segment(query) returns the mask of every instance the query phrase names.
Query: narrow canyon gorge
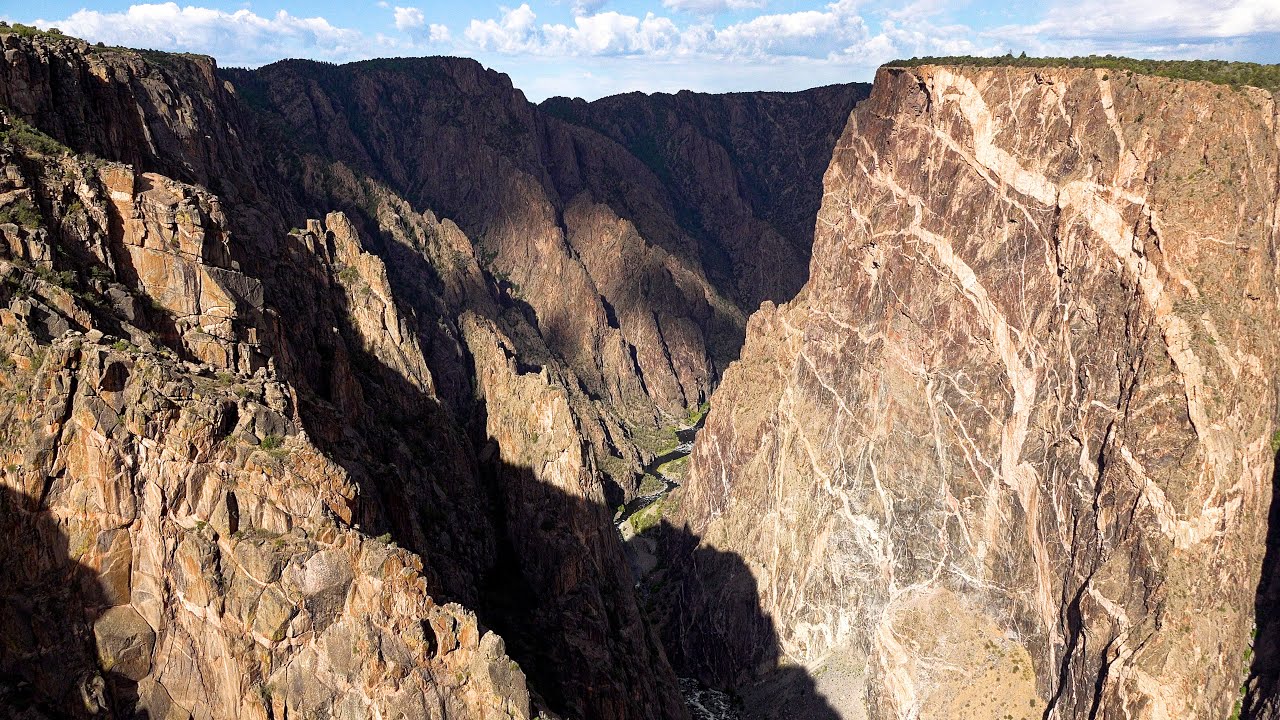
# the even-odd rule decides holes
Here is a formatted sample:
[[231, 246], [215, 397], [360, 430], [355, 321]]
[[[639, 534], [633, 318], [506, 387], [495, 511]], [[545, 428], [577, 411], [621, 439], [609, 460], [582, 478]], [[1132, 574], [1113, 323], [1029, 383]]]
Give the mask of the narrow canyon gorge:
[[0, 718], [210, 719], [505, 718], [574, 720], [1280, 718], [1280, 511], [1273, 474], [1280, 443], [1280, 114], [1271, 91], [1096, 67], [904, 62], [882, 66], [873, 82], [790, 92], [639, 94], [529, 102], [507, 77], [465, 58], [397, 58], [341, 65], [292, 59], [255, 69], [220, 68], [210, 57], [99, 46], [18, 25], [0, 35]]

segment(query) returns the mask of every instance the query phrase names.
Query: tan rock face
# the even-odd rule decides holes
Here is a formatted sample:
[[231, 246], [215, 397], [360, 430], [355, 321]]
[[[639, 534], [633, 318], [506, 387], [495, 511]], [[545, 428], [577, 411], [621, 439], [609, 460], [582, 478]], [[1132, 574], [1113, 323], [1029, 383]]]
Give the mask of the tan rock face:
[[[322, 165], [332, 190], [370, 201], [322, 206], [310, 221], [300, 207], [325, 196], [287, 183], [263, 164], [249, 122], [228, 86], [192, 81], [203, 65], [172, 57], [155, 65], [128, 51], [95, 52], [77, 41], [7, 36], [0, 85], [7, 101], [58, 139], [23, 131], [0, 148], [0, 211], [17, 221], [0, 225], [0, 320], [4, 326], [5, 483], [13, 498], [4, 531], [24, 551], [3, 568], [6, 637], [19, 638], [0, 655], [0, 697], [10, 697], [10, 677], [33, 683], [20, 696], [76, 715], [144, 708], [154, 717], [327, 716], [526, 717], [533, 708], [601, 718], [684, 717], [674, 676], [640, 616], [607, 511], [596, 458], [609, 447], [620, 478], [642, 461], [615, 414], [595, 411], [585, 386], [540, 334], [512, 284], [485, 271], [476, 245], [454, 224], [414, 207], [374, 179], [333, 161]], [[143, 671], [143, 635], [95, 621], [116, 606], [130, 607], [156, 634]], [[211, 137], [224, 145], [214, 155], [166, 146], [165, 137]], [[522, 423], [546, 421], [545, 440], [516, 442]], [[137, 162], [129, 166], [66, 151], [59, 143]], [[108, 117], [115, 108], [146, 120], [146, 129]], [[375, 554], [395, 542], [419, 553], [394, 550], [394, 563]], [[76, 81], [101, 63], [109, 70], [88, 85]], [[537, 677], [531, 692], [515, 657]]]
[[154, 650], [155, 634], [151, 627], [131, 605], [120, 605], [105, 611], [95, 621], [93, 627], [99, 665], [104, 671], [113, 672], [135, 682], [147, 677], [151, 668], [151, 657]]
[[[469, 610], [432, 599], [419, 557], [363, 536], [350, 527], [361, 488], [300, 431], [295, 392], [262, 363], [221, 363], [221, 358], [261, 358], [242, 322], [256, 318], [262, 291], [223, 254], [161, 246], [136, 256], [156, 239], [198, 243], [198, 233], [226, 236], [225, 218], [214, 211], [197, 224], [165, 220], [164, 212], [194, 215], [219, 203], [201, 190], [152, 174], [140, 191], [131, 169], [8, 144], [2, 149], [9, 211], [17, 200], [35, 198], [36, 215], [8, 228], [0, 329], [4, 469], [0, 526], [7, 550], [0, 566], [4, 589], [2, 671], [30, 682], [41, 702], [76, 715], [145, 711], [156, 717], [270, 717], [284, 714], [527, 717], [529, 702], [522, 674]], [[338, 215], [328, 236], [338, 256], [376, 282], [383, 265], [360, 256]], [[207, 333], [203, 346], [167, 329], [208, 317], [227, 334]], [[367, 298], [353, 318], [378, 317], [392, 329], [400, 324], [392, 307]], [[407, 377], [424, 366], [420, 356], [399, 366]], [[182, 361], [180, 354], [200, 361], [200, 348], [214, 348], [213, 362]], [[181, 196], [201, 201], [183, 210]]]
[[[680, 514], [707, 547], [743, 556], [786, 659], [806, 665], [824, 691], [822, 670], [831, 666], [861, 701], [845, 716], [894, 717], [1226, 717], [1239, 697], [1271, 491], [1277, 353], [1275, 279], [1278, 147], [1275, 102], [1263, 92], [1089, 70], [983, 70], [927, 67], [881, 70], [871, 99], [857, 109], [827, 172], [810, 280], [795, 301], [754, 315], [742, 359], [728, 370], [696, 447]], [[677, 664], [723, 682], [751, 684], [751, 656], [715, 650], [744, 643], [716, 631], [733, 623], [731, 593], [685, 574], [665, 632], [695, 630]]]
[[[315, 460], [318, 452], [301, 436], [291, 437], [277, 452], [254, 442], [252, 424], [262, 382], [241, 377], [228, 384], [178, 372], [164, 356], [119, 353], [72, 336], [45, 349], [31, 385], [28, 409], [10, 416], [11, 453], [28, 448], [5, 472], [7, 555], [1, 569], [6, 585], [5, 635], [15, 639], [2, 655], [5, 670], [25, 677], [51, 698], [73, 699], [100, 673], [107, 681], [110, 706], [123, 713], [132, 694], [139, 709], [220, 717], [267, 717], [271, 712], [344, 714], [355, 717], [444, 707], [479, 717], [526, 717], [528, 702], [521, 675], [501, 675], [501, 684], [473, 671], [476, 665], [511, 664], [502, 653], [482, 655], [475, 617], [458, 606], [438, 606], [426, 592], [420, 559], [333, 523], [342, 514], [350, 484], [326, 498], [324, 490], [343, 478], [340, 468]], [[101, 401], [103, 367], [128, 367], [123, 410], [116, 411]], [[77, 644], [60, 645], [46, 628], [75, 636], [80, 623], [91, 624], [97, 663], [71, 652]], [[435, 637], [441, 616], [466, 637]], [[239, 409], [240, 422], [232, 427], [218, 416], [228, 404]], [[24, 643], [23, 623], [40, 635]], [[352, 652], [367, 659], [353, 664]]]

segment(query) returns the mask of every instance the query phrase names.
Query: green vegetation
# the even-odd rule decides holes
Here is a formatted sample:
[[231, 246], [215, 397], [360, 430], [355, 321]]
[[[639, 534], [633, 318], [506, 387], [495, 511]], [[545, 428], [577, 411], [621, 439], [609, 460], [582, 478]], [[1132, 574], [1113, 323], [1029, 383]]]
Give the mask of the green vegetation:
[[1016, 57], [1011, 54], [995, 57], [952, 56], [946, 57], [920, 57], [886, 63], [890, 67], [915, 67], [925, 65], [952, 65], [982, 67], [1058, 67], [1097, 68], [1177, 79], [1203, 81], [1234, 87], [1251, 86], [1275, 92], [1280, 91], [1280, 65], [1214, 60], [1147, 60], [1113, 56], [1040, 57], [1027, 57], [1025, 53]]
[[656, 468], [657, 472], [663, 476], [672, 478], [682, 483], [687, 472], [690, 458], [686, 455], [674, 459], [667, 462]]
[[279, 534], [262, 528], [252, 527], [241, 529], [232, 534], [232, 538], [238, 540], [256, 541], [273, 540], [281, 538]]
[[68, 270], [59, 272], [46, 265], [36, 265], [34, 269], [35, 275], [45, 282], [59, 287], [65, 289], [70, 287], [74, 284], [76, 277], [74, 271]]
[[653, 475], [645, 475], [642, 480], [637, 490], [638, 495], [643, 496], [647, 496], [656, 494], [666, 489], [667, 485], [665, 481]]
[[620, 484], [625, 481], [629, 481], [632, 476], [630, 464], [623, 458], [611, 454], [607, 454], [597, 458], [597, 466], [604, 473]]
[[22, 227], [35, 228], [42, 226], [43, 222], [42, 216], [31, 200], [25, 197], [20, 197], [0, 209], [0, 224], [13, 223]]
[[1277, 429], [1273, 434], [1270, 440], [1270, 447], [1273, 453], [1280, 453], [1280, 429]]
[[360, 275], [358, 270], [353, 266], [342, 264], [338, 264], [338, 268], [336, 276], [340, 283], [344, 285], [351, 285], [360, 280]]
[[146, 49], [136, 49], [135, 52], [146, 60], [153, 67], [163, 68], [173, 71], [185, 70], [189, 65], [190, 60], [207, 60], [208, 56], [192, 53], [184, 53], [161, 51]]
[[522, 297], [522, 288], [519, 284], [512, 280], [509, 274], [503, 271], [496, 269], [490, 270], [500, 288], [505, 285], [510, 290], [510, 294], [516, 297]]
[[10, 113], [6, 118], [6, 128], [0, 131], [0, 142], [7, 142], [32, 152], [42, 155], [59, 155], [69, 152], [68, 148], [56, 140]]
[[633, 514], [628, 520], [634, 533], [639, 535], [659, 525], [663, 518], [663, 500], [658, 500]]
[[690, 408], [686, 418], [687, 422], [690, 427], [696, 426], [707, 414], [710, 408], [709, 401], [705, 401], [695, 408]]
[[14, 23], [10, 26], [0, 22], [0, 32], [8, 31], [23, 37], [36, 37], [40, 36], [51, 37], [64, 37], [63, 31], [53, 26], [47, 30], [41, 30], [40, 28], [19, 23]]
[[662, 455], [675, 449], [679, 444], [676, 427], [655, 427], [644, 425], [634, 425], [629, 427], [631, 438], [635, 445], [656, 455]]
[[268, 463], [274, 467], [279, 467], [288, 457], [290, 451], [283, 446], [285, 440], [282, 436], [274, 434], [269, 434], [261, 439], [258, 446], [259, 450], [263, 451], [269, 459]]

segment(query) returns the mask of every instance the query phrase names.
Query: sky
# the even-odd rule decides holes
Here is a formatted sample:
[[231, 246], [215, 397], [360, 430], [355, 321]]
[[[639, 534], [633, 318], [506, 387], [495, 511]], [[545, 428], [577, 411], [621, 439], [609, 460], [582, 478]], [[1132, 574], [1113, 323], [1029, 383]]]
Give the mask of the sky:
[[322, 2], [202, 0], [195, 4], [62, 0], [0, 0], [0, 19], [58, 29], [91, 42], [213, 55], [222, 66], [256, 67], [286, 58], [302, 57], [341, 63], [374, 57], [455, 55], [471, 57], [506, 74], [535, 102], [555, 94], [590, 99], [623, 92], [795, 90], [831, 83], [872, 80], [876, 66], [893, 59], [927, 55], [999, 55], [1007, 52], [1046, 55], [1114, 54], [1150, 58], [1209, 58], [1280, 63], [1280, 0], [914, 0], [908, 3], [871, 0], [555, 0], [444, 2], [437, 0], [326, 0]]

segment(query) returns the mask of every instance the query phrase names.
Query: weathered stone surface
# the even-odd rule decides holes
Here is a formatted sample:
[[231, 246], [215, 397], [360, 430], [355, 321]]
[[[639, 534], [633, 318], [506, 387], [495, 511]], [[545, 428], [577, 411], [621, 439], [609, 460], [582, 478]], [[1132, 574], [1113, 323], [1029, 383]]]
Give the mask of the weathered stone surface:
[[[28, 682], [33, 703], [80, 716], [107, 710], [160, 717], [261, 718], [310, 712], [351, 717], [391, 715], [396, 707], [456, 717], [529, 717], [523, 674], [481, 642], [476, 617], [460, 605], [435, 603], [420, 557], [363, 536], [351, 525], [361, 489], [350, 472], [308, 438], [293, 380], [306, 381], [307, 347], [291, 345], [268, 309], [267, 283], [239, 268], [267, 265], [231, 241], [232, 229], [264, 229], [244, 217], [263, 212], [239, 205], [232, 216], [209, 190], [132, 167], [49, 150], [40, 146], [0, 144], [0, 206], [31, 203], [0, 249], [0, 352], [0, 413], [3, 417], [0, 525], [6, 551], [0, 565], [5, 644], [0, 649], [0, 673]], [[79, 42], [5, 37], [0, 41], [23, 50], [0, 67], [0, 84], [11, 106], [37, 108], [52, 91], [65, 113], [94, 112], [74, 84], [23, 88], [14, 73], [78, 73], [77, 63], [95, 64]], [[153, 101], [172, 90], [179, 104], [200, 97], [200, 88], [167, 86], [175, 79], [126, 52], [120, 55], [150, 79], [115, 96], [136, 102], [133, 117], [156, 111]], [[434, 655], [421, 628], [446, 616], [455, 633], [448, 655]], [[348, 628], [352, 642], [331, 659], [326, 634], [334, 627]], [[95, 147], [98, 127], [72, 126], [61, 137]], [[308, 311], [313, 323], [337, 303], [332, 295]], [[351, 663], [347, 657], [380, 648], [382, 661]], [[117, 149], [122, 157], [138, 149], [127, 130]], [[280, 273], [301, 285], [296, 266]], [[482, 668], [492, 661], [500, 688]], [[295, 677], [306, 681], [304, 691], [290, 689]], [[438, 567], [462, 565], [442, 555]], [[271, 277], [277, 304], [282, 282]], [[165, 110], [155, 123], [176, 122]], [[464, 454], [458, 473], [470, 471]]]
[[117, 674], [136, 682], [149, 674], [151, 667], [151, 658], [155, 642], [155, 633], [149, 624], [129, 604], [109, 608], [93, 622], [93, 630], [97, 647], [98, 659], [103, 671]]
[[[1277, 399], [1276, 213], [1280, 161], [1275, 102], [1267, 93], [1097, 69], [882, 68], [870, 99], [858, 107], [828, 169], [809, 282], [794, 301], [753, 315], [742, 359], [728, 370], [696, 446], [679, 516], [702, 539], [699, 557], [741, 557], [760, 600], [744, 610], [729, 587], [708, 583], [708, 563], [681, 576], [665, 629], [676, 665], [719, 683], [749, 687], [763, 674], [749, 648], [768, 639], [721, 633], [725, 627], [778, 636], [785, 660], [808, 666], [821, 692], [858, 696], [845, 717], [1053, 717], [1162, 718], [1227, 717], [1239, 698], [1271, 491]], [[762, 613], [770, 622], [747, 626], [743, 613]], [[823, 685], [832, 667], [844, 686]]]

